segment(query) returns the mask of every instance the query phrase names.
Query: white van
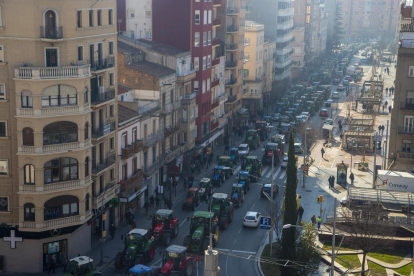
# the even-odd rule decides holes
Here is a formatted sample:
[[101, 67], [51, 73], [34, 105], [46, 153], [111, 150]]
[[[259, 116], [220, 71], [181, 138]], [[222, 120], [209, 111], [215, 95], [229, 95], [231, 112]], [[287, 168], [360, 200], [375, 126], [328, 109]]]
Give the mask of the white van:
[[337, 92], [333, 92], [332, 95], [332, 99], [338, 99], [339, 97], [339, 93]]

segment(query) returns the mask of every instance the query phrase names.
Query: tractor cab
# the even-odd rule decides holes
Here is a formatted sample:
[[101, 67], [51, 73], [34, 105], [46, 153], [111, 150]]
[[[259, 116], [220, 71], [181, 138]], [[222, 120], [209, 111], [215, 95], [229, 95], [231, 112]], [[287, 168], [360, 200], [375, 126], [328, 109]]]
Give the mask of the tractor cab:
[[187, 192], [187, 199], [192, 198], [194, 198], [192, 199], [196, 198], [196, 195], [198, 191], [198, 188], [194, 187], [192, 188], [190, 188]]
[[249, 176], [249, 172], [247, 171], [241, 171], [239, 174], [238, 179], [240, 184], [241, 181], [246, 181], [250, 180]]
[[234, 206], [241, 206], [241, 205], [244, 200], [244, 192], [243, 185], [241, 184], [233, 184], [231, 194], [231, 202], [233, 202]]
[[265, 164], [272, 164], [272, 159], [275, 160], [274, 164], [276, 165], [277, 164], [276, 160], [281, 154], [280, 155], [281, 150], [278, 148], [278, 144], [276, 143], [269, 143], [265, 146], [264, 150], [264, 154], [262, 158], [262, 163]]
[[256, 156], [247, 156], [246, 159], [246, 167], [251, 166], [257, 166], [259, 163]]
[[216, 216], [220, 215], [220, 210], [225, 210], [227, 206], [228, 196], [226, 193], [214, 193], [212, 197], [212, 203], [211, 201], [212, 210]]
[[236, 165], [240, 159], [239, 154], [238, 148], [231, 148], [230, 152], [230, 156], [233, 162], [236, 162]]
[[165, 209], [159, 209], [154, 216], [154, 226], [155, 224], [154, 231], [155, 232], [154, 234], [158, 232], [159, 233], [161, 229], [169, 229], [171, 221], [173, 220], [173, 210]]
[[198, 193], [199, 193], [201, 199], [207, 199], [210, 197], [213, 192], [213, 190], [211, 180], [210, 178], [202, 178], [200, 181], [199, 185], [199, 189]]
[[233, 159], [229, 156], [222, 156], [219, 158], [219, 162], [218, 165], [222, 167], [222, 171], [225, 175], [227, 179], [228, 178], [233, 174], [233, 170], [234, 164]]
[[265, 121], [256, 121], [255, 128], [257, 129], [257, 133], [260, 134], [261, 140], [262, 140], [266, 139], [270, 130], [271, 129], [267, 126], [267, 122]]
[[182, 275], [191, 275], [193, 270], [193, 264], [192, 262], [188, 262], [188, 259], [186, 254], [187, 248], [183, 246], [175, 245], [170, 245], [163, 253], [162, 261], [163, 265], [161, 269], [161, 275], [172, 275], [173, 270], [174, 271], [178, 272], [183, 271], [184, 267], [188, 267], [186, 263], [191, 264], [190, 274], [179, 274]]
[[221, 186], [221, 185], [225, 180], [225, 173], [222, 166], [215, 166], [213, 170], [213, 175], [212, 182], [214, 185]]
[[80, 256], [70, 260], [68, 266], [68, 273], [64, 274], [65, 275], [73, 275], [77, 276], [82, 275], [88, 275], [93, 272], [97, 274], [93, 274], [95, 275], [103, 275], [99, 272], [94, 272], [93, 265], [93, 261], [94, 260], [89, 257], [84, 256]]
[[286, 135], [290, 133], [290, 131], [292, 128], [291, 124], [287, 123], [282, 123], [280, 127], [279, 133], [282, 134]]
[[271, 116], [264, 116], [264, 120], [268, 123], [271, 124]]
[[259, 135], [257, 131], [258, 130], [248, 130], [246, 137], [246, 143], [248, 144], [250, 149], [256, 149], [260, 144], [260, 140]]
[[129, 269], [127, 276], [152, 276], [152, 268], [148, 267], [144, 265], [137, 265]]

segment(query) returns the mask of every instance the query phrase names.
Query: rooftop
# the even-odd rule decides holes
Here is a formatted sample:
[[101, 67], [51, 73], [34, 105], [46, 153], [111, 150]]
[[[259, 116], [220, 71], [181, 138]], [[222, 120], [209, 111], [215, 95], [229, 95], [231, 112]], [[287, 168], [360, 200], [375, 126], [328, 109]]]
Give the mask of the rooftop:
[[135, 117], [139, 116], [138, 112], [123, 106], [124, 105], [118, 105], [118, 124], [122, 124], [121, 123], [126, 121], [134, 117]]
[[[119, 36], [119, 39], [131, 42], [136, 44], [138, 46], [136, 47], [142, 46], [164, 55], [169, 55], [174, 56], [187, 53], [190, 54], [192, 53], [190, 51], [186, 51], [164, 44], [155, 41], [151, 41], [143, 39], [138, 39], [136, 40], [126, 36]], [[119, 47], [119, 43], [121, 43], [130, 47], [135, 50], [135, 47], [127, 44], [121, 41], [118, 41], [118, 49]]]
[[131, 88], [127, 86], [122, 84], [118, 84], [118, 95], [123, 94], [131, 90], [133, 88]]
[[176, 70], [171, 69], [167, 67], [156, 64], [151, 62], [143, 61], [144, 62], [135, 63], [131, 63], [129, 66], [136, 70], [141, 71], [150, 75], [161, 77], [166, 76], [172, 74], [176, 75]]

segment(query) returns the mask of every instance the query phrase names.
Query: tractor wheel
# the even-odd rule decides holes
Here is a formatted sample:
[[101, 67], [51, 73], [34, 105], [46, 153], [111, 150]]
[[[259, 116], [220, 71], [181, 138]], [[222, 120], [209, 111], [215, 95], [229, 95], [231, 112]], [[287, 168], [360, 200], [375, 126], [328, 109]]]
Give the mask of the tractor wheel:
[[220, 221], [220, 229], [223, 230], [227, 229], [228, 224], [228, 220], [225, 218], [221, 218]]
[[153, 243], [151, 243], [149, 249], [147, 251], [147, 258], [148, 262], [152, 261], [154, 259], [155, 253], [155, 247]]
[[189, 248], [191, 244], [192, 236], [190, 235], [186, 235], [183, 242], [183, 246]]
[[178, 222], [177, 222], [174, 227], [172, 233], [172, 237], [174, 238], [178, 236], [179, 230], [179, 226]]
[[213, 230], [213, 234], [217, 235], [215, 236], [217, 237], [213, 238], [213, 246], [216, 246], [218, 244], [219, 236], [219, 227], [216, 225]]
[[163, 235], [162, 238], [164, 245], [168, 246], [170, 244], [171, 238], [170, 234], [168, 233], [167, 233]]
[[183, 276], [191, 276], [193, 272], [194, 268], [193, 260], [189, 259], [191, 260], [187, 260], [186, 264], [184, 266], [183, 272]]
[[123, 254], [124, 253], [121, 252], [117, 253], [117, 254], [115, 258], [114, 265], [116, 269], [121, 269], [123, 266]]

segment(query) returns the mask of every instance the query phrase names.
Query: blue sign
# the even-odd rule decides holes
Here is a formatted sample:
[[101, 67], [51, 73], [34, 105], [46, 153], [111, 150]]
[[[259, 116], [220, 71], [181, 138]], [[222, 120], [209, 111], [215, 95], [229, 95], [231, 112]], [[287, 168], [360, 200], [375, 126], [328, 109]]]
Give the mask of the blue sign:
[[270, 229], [271, 227], [271, 218], [269, 217], [261, 217], [260, 228], [263, 229]]

